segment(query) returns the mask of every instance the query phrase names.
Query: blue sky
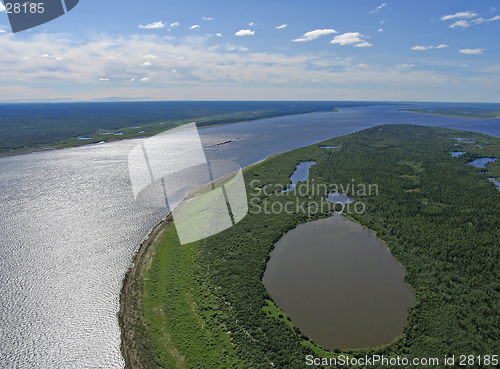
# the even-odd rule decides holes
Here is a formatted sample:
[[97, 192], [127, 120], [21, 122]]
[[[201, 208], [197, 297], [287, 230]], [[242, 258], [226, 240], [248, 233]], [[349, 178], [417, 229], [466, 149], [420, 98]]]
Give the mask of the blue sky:
[[185, 100], [355, 100], [500, 102], [500, 0], [374, 1], [369, 0], [271, 1], [144, 0], [140, 2], [125, 0], [118, 2], [90, 0], [81, 0], [74, 9], [60, 18], [27, 31], [12, 34], [6, 13], [0, 5], [0, 101]]

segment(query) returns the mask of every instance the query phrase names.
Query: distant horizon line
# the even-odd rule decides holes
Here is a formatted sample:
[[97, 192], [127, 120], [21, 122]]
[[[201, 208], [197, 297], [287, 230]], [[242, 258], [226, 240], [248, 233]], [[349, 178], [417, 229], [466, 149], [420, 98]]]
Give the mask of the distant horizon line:
[[307, 103], [322, 102], [324, 103], [329, 102], [333, 103], [337, 102], [362, 103], [400, 104], [410, 103], [411, 104], [420, 103], [443, 104], [500, 104], [500, 101], [496, 102], [474, 101], [430, 101], [408, 100], [132, 100], [123, 99], [111, 100], [101, 100], [34, 100], [7, 100], [9, 101], [0, 100], [0, 105], [15, 104], [66, 104], [105, 103], [197, 103], [237, 103], [248, 102], [273, 103], [298, 102]]

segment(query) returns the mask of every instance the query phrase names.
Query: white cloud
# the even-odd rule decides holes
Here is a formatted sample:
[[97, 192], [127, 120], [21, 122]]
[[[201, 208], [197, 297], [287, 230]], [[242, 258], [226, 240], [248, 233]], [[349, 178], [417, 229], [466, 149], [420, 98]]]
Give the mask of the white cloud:
[[459, 18], [468, 19], [478, 16], [479, 15], [471, 11], [465, 11], [463, 12], [459, 12], [455, 14], [451, 15], [446, 15], [440, 18], [441, 21], [449, 20], [451, 19], [455, 19]]
[[[486, 86], [500, 86], [500, 73], [497, 78], [490, 73], [477, 83], [468, 76], [455, 75], [453, 70], [443, 70], [438, 71], [378, 65], [360, 65], [352, 58], [346, 57], [341, 59], [327, 58], [314, 52], [309, 53], [287, 54], [279, 50], [263, 52], [256, 51], [248, 52], [238, 51], [239, 44], [234, 51], [229, 51], [223, 46], [216, 49], [206, 44], [193, 43], [191, 39], [170, 40], [158, 35], [108, 36], [100, 34], [88, 39], [74, 42], [64, 34], [38, 34], [20, 39], [10, 33], [0, 38], [0, 64], [9, 66], [9, 74], [4, 76], [15, 82], [22, 78], [30, 84], [25, 87], [4, 85], [0, 90], [0, 99], [54, 98], [64, 96], [80, 100], [88, 100], [93, 98], [118, 97], [169, 99], [213, 99], [215, 87], [218, 98], [249, 99], [275, 98], [288, 99], [310, 98], [321, 99], [321, 93], [317, 91], [305, 91], [292, 87], [302, 83], [309, 83], [316, 78], [319, 88], [331, 94], [332, 82], [338, 87], [339, 95], [327, 95], [340, 101], [345, 89], [353, 88], [351, 98], [364, 91], [362, 87], [372, 83], [381, 84], [373, 88], [372, 101], [381, 86], [397, 88], [402, 85], [415, 84], [429, 87], [428, 91], [434, 92], [433, 86], [459, 86], [463, 84], [472, 86], [479, 91]], [[88, 92], [84, 89], [78, 88], [62, 91], [50, 88], [47, 80], [59, 81], [65, 79], [76, 85], [93, 84], [100, 87]], [[54, 68], [55, 60], [41, 57], [44, 53], [64, 57], [64, 68]], [[27, 55], [25, 50], [29, 50], [37, 59], [28, 67], [16, 59]], [[144, 61], [152, 61], [152, 67], [139, 66]], [[158, 59], [141, 59], [145, 55], [157, 55]], [[117, 58], [111, 61], [106, 58], [109, 54]], [[140, 82], [143, 77], [154, 83]], [[256, 87], [238, 87], [254, 83]], [[484, 58], [481, 56], [463, 56], [470, 58]], [[43, 89], [31, 87], [38, 83]], [[393, 97], [404, 98], [394, 93]], [[101, 77], [110, 81], [99, 81]], [[164, 86], [175, 86], [171, 90]], [[179, 73], [170, 72], [175, 68]], [[129, 80], [136, 75], [135, 81]]]
[[2, 2], [0, 2], [0, 12], [2, 12], [6, 11], [6, 9], [4, 5], [3, 6]]
[[218, 37], [222, 37], [224, 36], [220, 33], [217, 33], [216, 36]]
[[175, 69], [170, 70], [174, 73], [177, 73], [177, 70]]
[[105, 78], [100, 78], [99, 81], [109, 81], [109, 79]]
[[301, 42], [313, 40], [325, 35], [336, 33], [339, 33], [333, 29], [318, 29], [316, 30], [307, 32], [300, 38], [292, 40], [293, 41], [297, 42]]
[[460, 20], [450, 25], [449, 28], [452, 28], [461, 27], [465, 28], [470, 26], [470, 22], [464, 20]]
[[130, 83], [131, 82], [135, 81], [135, 78], [131, 78], [133, 79], [130, 79]]
[[139, 81], [143, 82], [145, 82], [149, 81], [149, 78], [145, 77], [147, 78], [143, 78]]
[[[0, 33], [5, 33], [8, 31], [0, 29]], [[1, 4], [1, 3], [0, 2], [0, 4]]]
[[249, 36], [254, 35], [255, 31], [247, 30], [243, 30], [243, 29], [235, 33], [235, 36]]
[[374, 13], [379, 11], [383, 8], [387, 6], [386, 5], [388, 4], [384, 3], [382, 4], [375, 9], [371, 11], [370, 12], [370, 13]]
[[413, 50], [422, 50], [420, 51], [431, 49], [438, 49], [447, 48], [448, 46], [449, 45], [441, 44], [437, 46], [415, 46], [410, 49]]
[[341, 35], [335, 36], [335, 38], [330, 42], [333, 44], [345, 45], [349, 45], [358, 44], [354, 46], [357, 46], [362, 47], [369, 46], [373, 46], [364, 40], [360, 38], [364, 36], [358, 32], [352, 32], [348, 33], [345, 33]]
[[154, 55], [146, 55], [144, 56], [143, 57], [143, 58], [154, 59], [158, 59], [158, 56]]
[[288, 26], [286, 25], [288, 24], [283, 24], [281, 25], [276, 27], [276, 29], [282, 29]]
[[210, 21], [215, 19], [214, 18], [208, 17], [204, 17], [201, 19], [206, 20]]
[[48, 58], [56, 60], [62, 60], [62, 58], [60, 57], [56, 57], [52, 55], [50, 55], [46, 53], [40, 56], [43, 58]]
[[478, 55], [483, 54], [484, 50], [485, 49], [462, 49], [458, 51], [460, 52], [458, 53], [467, 54], [474, 54]]
[[153, 65], [149, 62], [145, 62], [140, 65], [144, 66], [149, 66]]
[[188, 28], [190, 29], [198, 29], [201, 27], [198, 25], [194, 25], [190, 27]]
[[360, 43], [353, 45], [356, 47], [369, 47], [374, 46], [368, 42], [364, 41]]
[[500, 15], [496, 15], [498, 16], [494, 16], [493, 18], [487, 19], [482, 18], [482, 17], [472, 20], [473, 23], [478, 24], [485, 22], [495, 21], [496, 20], [500, 20]]
[[180, 25], [179, 24], [178, 22], [175, 22], [170, 24], [170, 28], [174, 28]]
[[383, 32], [385, 31], [381, 28], [377, 31], [379, 32]]
[[140, 25], [139, 28], [146, 29], [160, 29], [165, 27], [165, 25], [161, 22], [163, 21], [158, 21], [160, 22], [156, 22], [145, 25], [147, 26]]
[[256, 23], [253, 22], [248, 23], [249, 26], [252, 26]]
[[244, 51], [248, 51], [248, 48], [244, 47], [239, 47], [239, 49], [237, 50]]

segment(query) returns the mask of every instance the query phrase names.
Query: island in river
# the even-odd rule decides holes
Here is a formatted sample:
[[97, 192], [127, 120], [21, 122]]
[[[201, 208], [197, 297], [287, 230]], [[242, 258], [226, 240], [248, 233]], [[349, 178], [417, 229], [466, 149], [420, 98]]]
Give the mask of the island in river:
[[[277, 155], [245, 169], [244, 174], [249, 203], [249, 214], [232, 228], [204, 240], [180, 246], [173, 221], [165, 220], [142, 246], [124, 282], [121, 298], [120, 318], [123, 354], [129, 368], [225, 368], [274, 367], [307, 368], [306, 357], [361, 357], [367, 355], [409, 358], [439, 358], [439, 367], [445, 367], [444, 357], [467, 355], [494, 355], [500, 340], [500, 272], [497, 266], [500, 259], [500, 192], [490, 178], [500, 178], [500, 161], [489, 162], [484, 169], [467, 164], [481, 157], [500, 158], [500, 139], [489, 135], [449, 129], [404, 125], [382, 125]], [[379, 347], [325, 349], [303, 334], [290, 317], [275, 303], [261, 281], [271, 252], [281, 237], [301, 224], [331, 216], [331, 209], [313, 207], [323, 200], [325, 194], [311, 191], [282, 194], [299, 162], [316, 162], [310, 169], [309, 182], [329, 187], [342, 184], [378, 184], [378, 194], [359, 191], [349, 192], [355, 203], [363, 203], [363, 212], [343, 210], [345, 216], [374, 231], [406, 270], [405, 281], [415, 292], [415, 302], [408, 312], [404, 328], [399, 336]], [[257, 206], [279, 204], [283, 210], [291, 200], [300, 205], [290, 211], [273, 212], [257, 211]], [[466, 152], [454, 158], [450, 152]]]

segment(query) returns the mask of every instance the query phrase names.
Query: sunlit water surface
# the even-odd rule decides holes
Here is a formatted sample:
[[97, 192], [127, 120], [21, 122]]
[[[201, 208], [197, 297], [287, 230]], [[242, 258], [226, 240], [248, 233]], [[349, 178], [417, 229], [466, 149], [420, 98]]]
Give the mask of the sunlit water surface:
[[[142, 208], [134, 204], [128, 172], [127, 155], [139, 140], [124, 141], [0, 159], [0, 368], [118, 368], [124, 365], [120, 352], [120, 332], [116, 315], [119, 307], [119, 294], [123, 277], [140, 242], [154, 224], [165, 215], [166, 209]], [[340, 113], [325, 113], [287, 117], [202, 129], [200, 133], [208, 158], [234, 160], [244, 167], [270, 155], [383, 123], [403, 123], [442, 126], [476, 131], [500, 136], [500, 120], [478, 120], [431, 116], [394, 111], [395, 106], [340, 109]], [[216, 143], [233, 141], [222, 146]]]

